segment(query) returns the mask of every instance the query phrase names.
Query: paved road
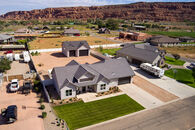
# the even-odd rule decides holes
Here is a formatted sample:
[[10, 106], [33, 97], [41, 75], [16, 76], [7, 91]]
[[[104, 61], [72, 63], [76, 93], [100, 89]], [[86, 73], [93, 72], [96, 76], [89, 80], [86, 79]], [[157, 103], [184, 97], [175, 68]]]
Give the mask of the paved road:
[[133, 115], [127, 116], [109, 121], [96, 125], [84, 128], [82, 129], [85, 130], [187, 130], [193, 127], [195, 127], [195, 96], [185, 99], [181, 100], [156, 108], [138, 113]]

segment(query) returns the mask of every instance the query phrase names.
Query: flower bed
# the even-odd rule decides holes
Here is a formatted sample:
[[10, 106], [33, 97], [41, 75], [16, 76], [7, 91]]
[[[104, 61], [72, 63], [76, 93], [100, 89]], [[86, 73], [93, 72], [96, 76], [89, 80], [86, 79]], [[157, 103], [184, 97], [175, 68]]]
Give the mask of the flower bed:
[[66, 104], [78, 102], [82, 100], [82, 99], [74, 97], [72, 98], [71, 98], [60, 100], [53, 100], [53, 98], [51, 104], [55, 106], [57, 105], [61, 105]]
[[107, 95], [115, 93], [122, 92], [117, 86], [113, 87], [110, 87], [109, 91], [97, 93], [96, 97], [104, 96]]

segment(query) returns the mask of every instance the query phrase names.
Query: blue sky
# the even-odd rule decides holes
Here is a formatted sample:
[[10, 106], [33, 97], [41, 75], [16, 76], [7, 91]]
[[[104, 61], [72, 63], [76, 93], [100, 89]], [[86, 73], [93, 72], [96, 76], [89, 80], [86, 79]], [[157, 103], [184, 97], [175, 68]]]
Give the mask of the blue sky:
[[85, 6], [98, 5], [102, 5], [119, 4], [131, 3], [140, 2], [177, 2], [195, 2], [195, 0], [0, 0], [0, 14], [3, 14], [7, 12], [14, 11], [22, 10], [23, 11], [25, 10], [40, 9], [51, 7], [63, 7], [80, 6]]

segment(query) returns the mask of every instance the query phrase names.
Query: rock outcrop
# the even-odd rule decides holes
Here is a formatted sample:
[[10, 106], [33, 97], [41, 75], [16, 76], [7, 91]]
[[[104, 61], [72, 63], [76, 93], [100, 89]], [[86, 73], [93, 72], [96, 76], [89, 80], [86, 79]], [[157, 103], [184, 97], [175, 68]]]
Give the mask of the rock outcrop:
[[164, 21], [185, 21], [183, 20], [195, 21], [195, 2], [155, 2], [149, 3], [142, 2], [138, 3], [129, 4], [121, 5], [112, 5], [102, 6], [80, 7], [75, 7], [53, 8], [49, 8], [37, 10], [27, 11], [18, 11], [10, 12], [0, 16], [0, 18], [8, 20], [8, 19], [13, 20], [25, 20], [38, 19], [42, 20], [55, 19], [94, 19], [98, 18], [102, 19], [111, 18], [130, 19], [135, 20], [143, 20]]

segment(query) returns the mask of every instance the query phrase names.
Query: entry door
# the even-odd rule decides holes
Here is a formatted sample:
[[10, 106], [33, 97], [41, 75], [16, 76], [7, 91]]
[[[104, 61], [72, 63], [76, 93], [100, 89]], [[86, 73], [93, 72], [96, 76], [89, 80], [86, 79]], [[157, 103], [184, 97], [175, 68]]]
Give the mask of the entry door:
[[85, 93], [86, 91], [86, 87], [82, 87], [82, 93]]

